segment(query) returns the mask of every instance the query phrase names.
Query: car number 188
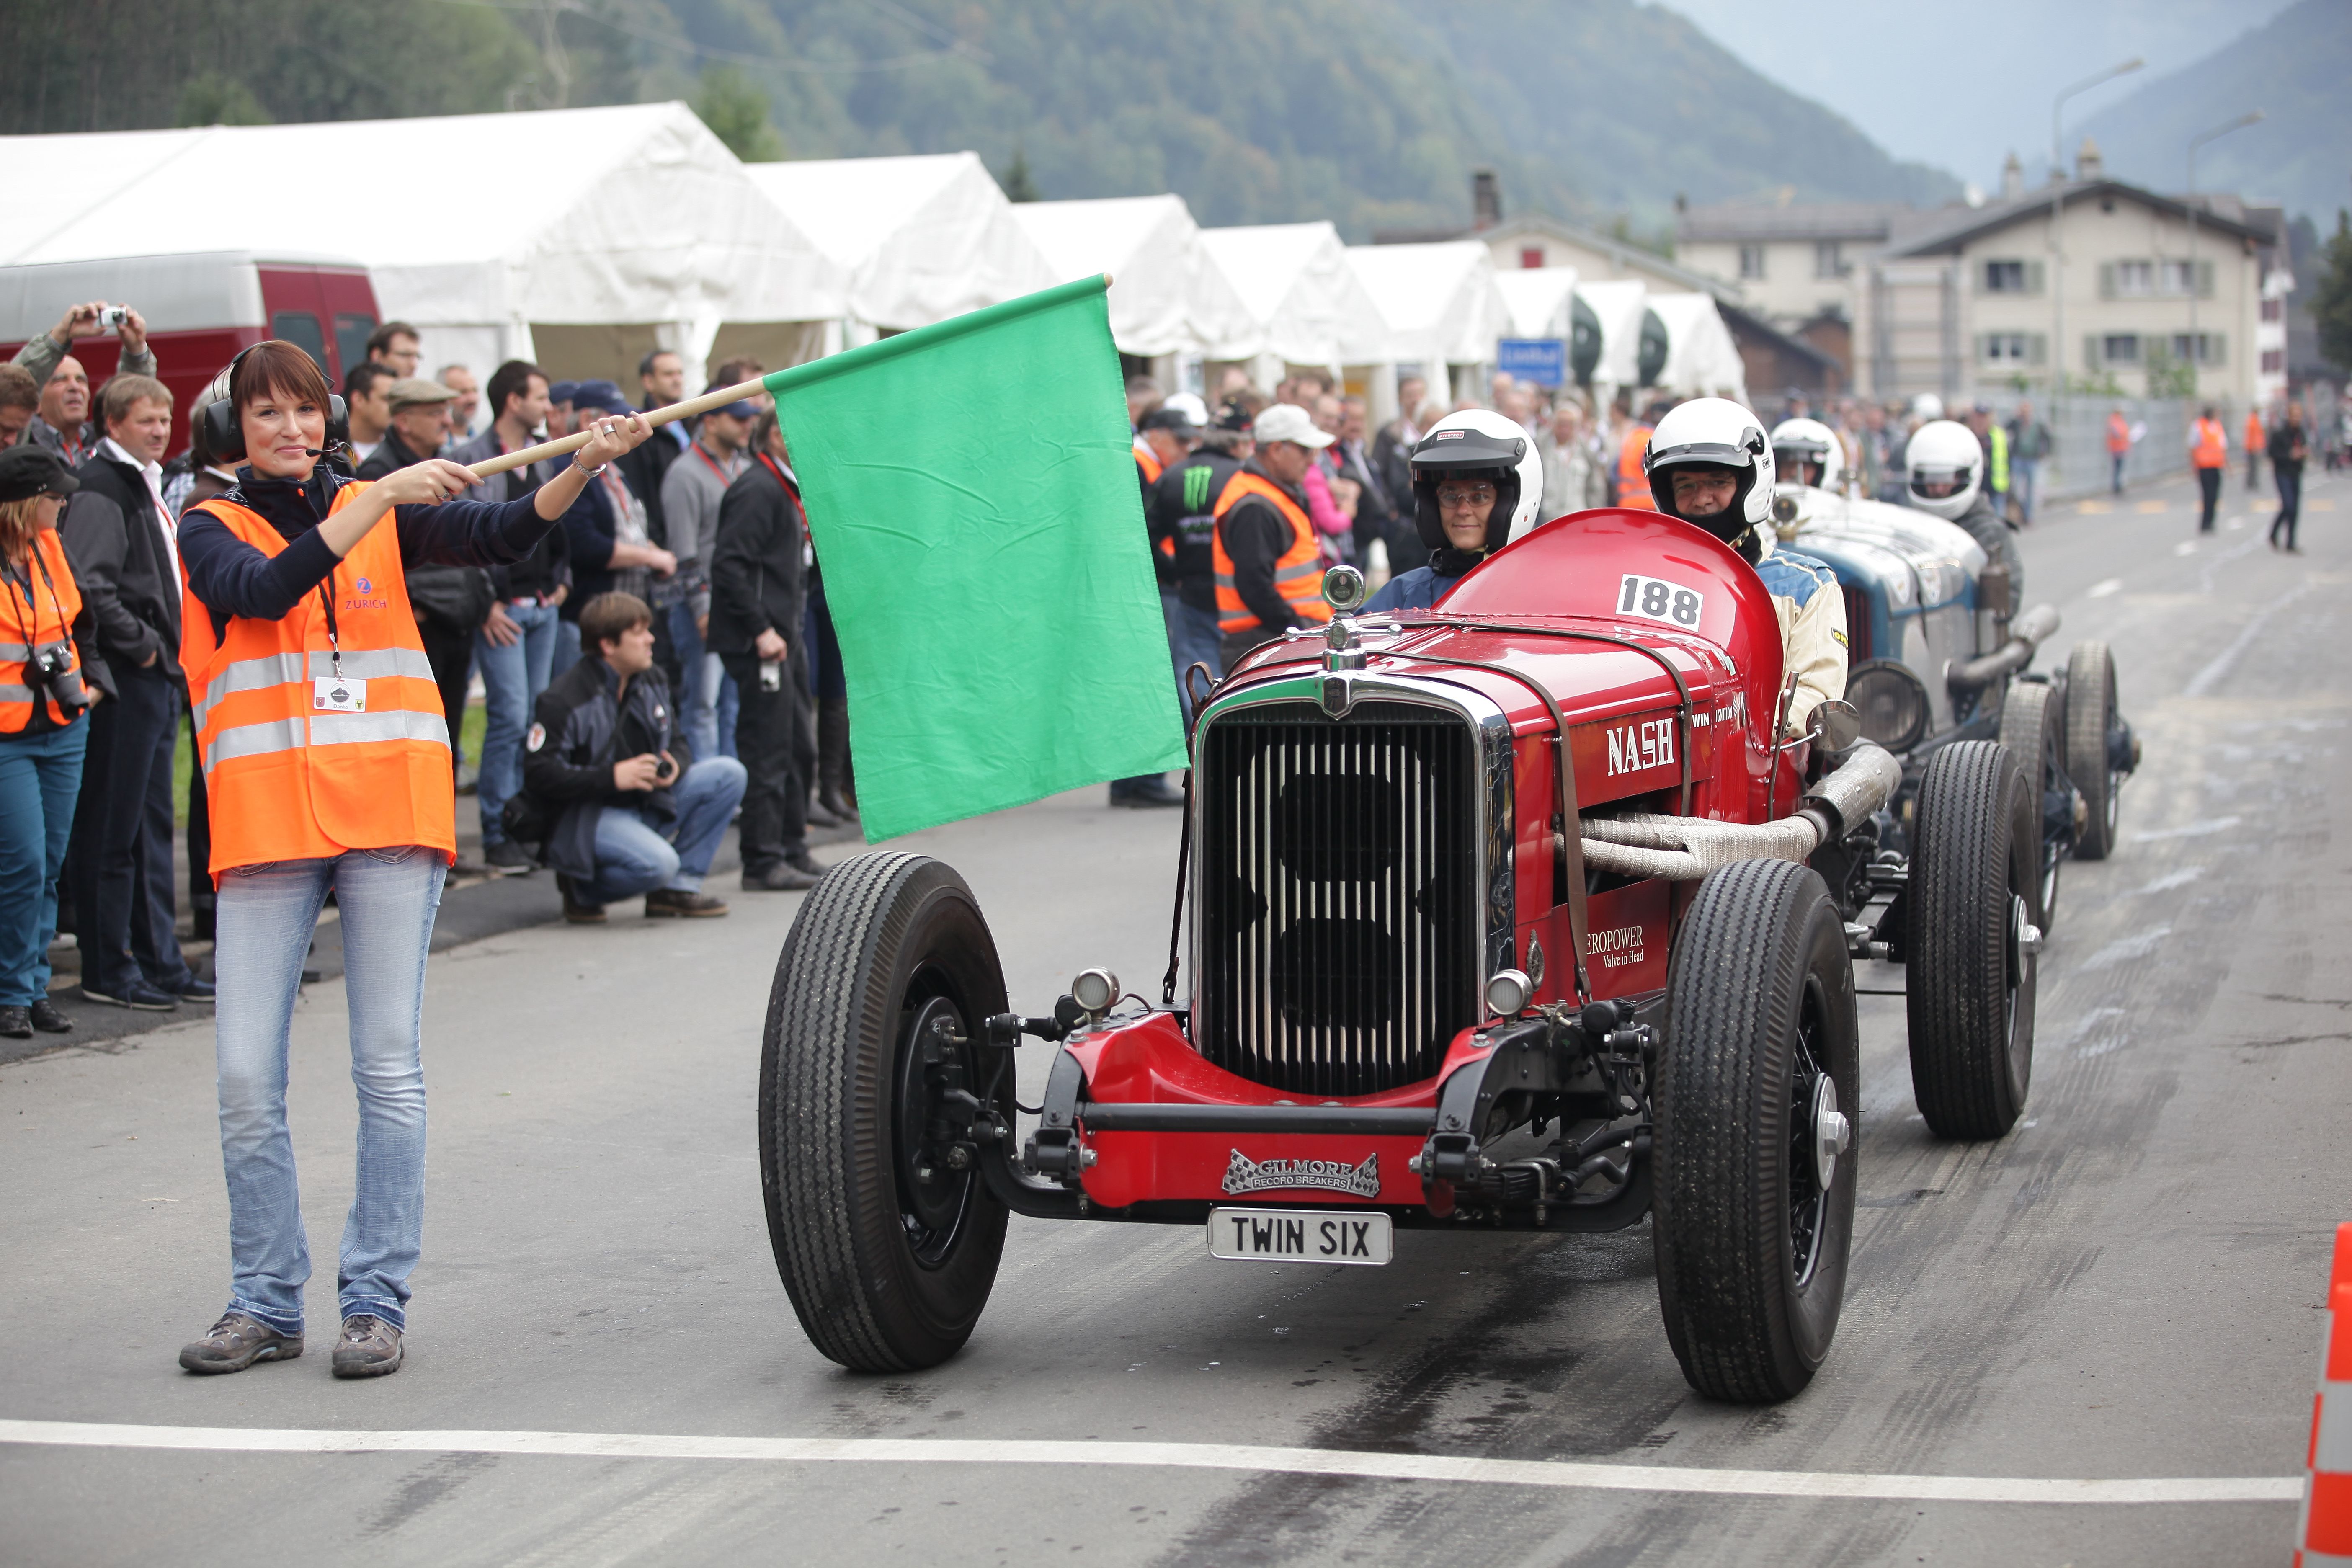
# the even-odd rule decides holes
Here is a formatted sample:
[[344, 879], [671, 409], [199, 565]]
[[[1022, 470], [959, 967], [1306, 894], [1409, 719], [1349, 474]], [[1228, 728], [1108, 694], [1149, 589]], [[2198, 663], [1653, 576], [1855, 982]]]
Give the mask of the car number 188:
[[1377, 1266], [1390, 1263], [1392, 1254], [1392, 1226], [1389, 1215], [1376, 1211], [1313, 1211], [1292, 1209], [1218, 1208], [1212, 1211], [1207, 1226], [1211, 1255], [1223, 1259], [1292, 1261]]

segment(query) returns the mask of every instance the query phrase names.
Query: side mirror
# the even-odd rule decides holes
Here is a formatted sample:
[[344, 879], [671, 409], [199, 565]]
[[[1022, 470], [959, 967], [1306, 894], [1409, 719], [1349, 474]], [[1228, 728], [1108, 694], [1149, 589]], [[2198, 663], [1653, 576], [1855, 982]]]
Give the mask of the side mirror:
[[1832, 753], [1843, 752], [1854, 743], [1862, 734], [1862, 717], [1854, 705], [1841, 700], [1824, 700], [1812, 710], [1809, 719], [1809, 731], [1817, 747]]
[[1340, 564], [1328, 567], [1323, 575], [1322, 596], [1335, 613], [1344, 615], [1359, 610], [1368, 600], [1370, 593], [1361, 571], [1350, 565]]

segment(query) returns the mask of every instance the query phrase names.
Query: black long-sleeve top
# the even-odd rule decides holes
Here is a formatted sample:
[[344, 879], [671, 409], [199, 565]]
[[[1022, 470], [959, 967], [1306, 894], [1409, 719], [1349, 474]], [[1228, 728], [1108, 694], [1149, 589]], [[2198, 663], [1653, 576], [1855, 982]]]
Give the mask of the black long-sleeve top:
[[[1244, 605], [1268, 630], [1280, 631], [1305, 624], [1277, 590], [1275, 579], [1276, 563], [1296, 542], [1295, 526], [1261, 495], [1245, 495], [1235, 501], [1217, 525], [1223, 534], [1226, 552], [1233, 563], [1235, 590]], [[1253, 461], [1244, 466], [1245, 470], [1281, 488], [1305, 512], [1307, 504], [1298, 487], [1283, 485]]]
[[[215, 626], [224, 629], [232, 616], [269, 621], [281, 618], [331, 574], [338, 560], [317, 529], [329, 513], [334, 491], [353, 480], [330, 472], [320, 464], [305, 481], [262, 478], [248, 467], [238, 469], [238, 485], [219, 499], [245, 506], [261, 516], [289, 542], [287, 549], [272, 557], [236, 537], [222, 521], [197, 508], [181, 517], [179, 542], [191, 592], [211, 611]], [[501, 503], [454, 500], [436, 505], [401, 505], [393, 510], [404, 566], [429, 563], [493, 566], [521, 561], [557, 522], [538, 516], [532, 493]]]

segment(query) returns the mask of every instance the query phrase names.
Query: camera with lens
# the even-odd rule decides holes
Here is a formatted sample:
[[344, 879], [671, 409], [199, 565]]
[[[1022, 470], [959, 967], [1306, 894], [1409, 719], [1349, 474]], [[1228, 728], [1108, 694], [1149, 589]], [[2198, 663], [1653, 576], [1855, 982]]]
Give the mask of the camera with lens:
[[63, 641], [37, 646], [24, 666], [24, 681], [38, 696], [46, 696], [64, 709], [79, 710], [89, 708], [92, 699], [74, 662], [70, 646]]

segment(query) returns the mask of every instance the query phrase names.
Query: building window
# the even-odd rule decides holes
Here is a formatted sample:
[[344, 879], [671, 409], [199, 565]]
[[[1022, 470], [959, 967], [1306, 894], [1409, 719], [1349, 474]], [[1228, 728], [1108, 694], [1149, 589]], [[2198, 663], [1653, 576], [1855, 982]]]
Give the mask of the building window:
[[2210, 366], [2219, 364], [2222, 357], [2222, 339], [2221, 334], [2178, 332], [2170, 335], [2170, 353], [2173, 359]]
[[2261, 356], [2261, 370], [2265, 374], [2276, 374], [2284, 373], [2284, 350], [2264, 350]]
[[1984, 265], [1984, 288], [1988, 293], [2021, 293], [2027, 291], [2026, 263], [2021, 260], [1989, 260]]
[[1996, 333], [1986, 334], [1984, 359], [1988, 364], [1997, 366], [2022, 365], [2029, 362], [2030, 353], [2029, 336], [2023, 333]]
[[2114, 291], [2118, 297], [2147, 296], [2155, 292], [2155, 270], [2153, 262], [2139, 260], [2113, 263], [2115, 283]]
[[1766, 277], [1765, 248], [1762, 245], [1741, 245], [1738, 248], [1738, 277], [1744, 280], [1760, 280]]
[[2109, 363], [2137, 364], [2140, 358], [2140, 338], [2135, 334], [2106, 334], [2101, 340], [2101, 353], [2103, 361]]
[[2265, 322], [2276, 322], [2282, 320], [2283, 312], [2283, 300], [2275, 297], [2263, 299], [2261, 302], [2261, 320]]
[[1815, 278], [1822, 279], [1835, 279], [1844, 276], [1845, 267], [1842, 255], [1842, 243], [1835, 240], [1816, 241], [1814, 247]]
[[2160, 263], [2160, 293], [2171, 296], [2186, 296], [2193, 290], [2195, 277], [2195, 264], [2186, 260], [2168, 260]]
[[1537, 269], [1545, 267], [1545, 249], [1539, 246], [1523, 247], [1519, 253], [1520, 267], [1524, 269]]

